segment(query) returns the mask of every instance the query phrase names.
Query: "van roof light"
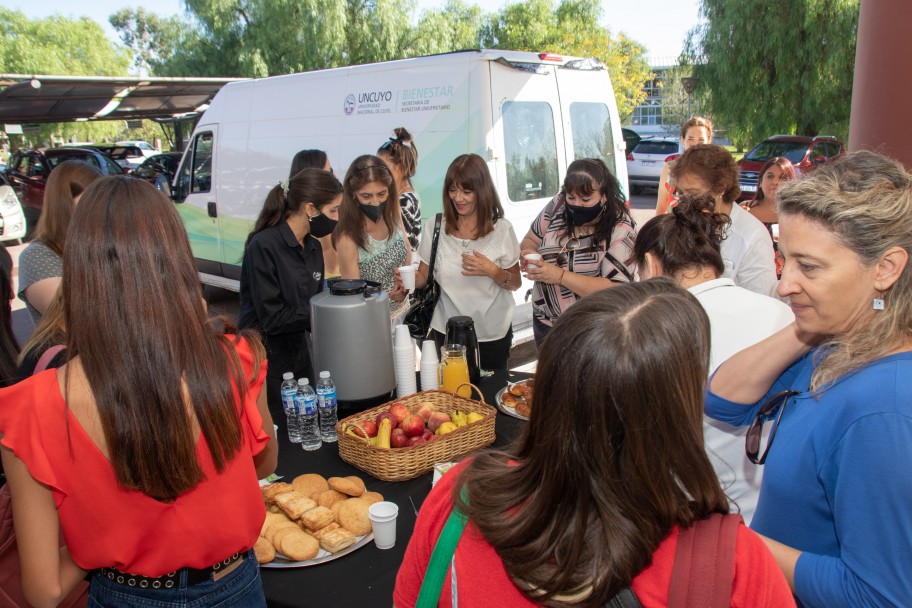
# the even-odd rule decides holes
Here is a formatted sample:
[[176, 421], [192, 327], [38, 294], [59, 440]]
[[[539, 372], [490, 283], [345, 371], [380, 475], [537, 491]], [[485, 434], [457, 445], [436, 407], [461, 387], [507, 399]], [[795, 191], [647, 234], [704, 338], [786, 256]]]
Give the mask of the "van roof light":
[[552, 53], [539, 53], [538, 56], [540, 60], [547, 61], [551, 61], [562, 62], [564, 58], [560, 55]]

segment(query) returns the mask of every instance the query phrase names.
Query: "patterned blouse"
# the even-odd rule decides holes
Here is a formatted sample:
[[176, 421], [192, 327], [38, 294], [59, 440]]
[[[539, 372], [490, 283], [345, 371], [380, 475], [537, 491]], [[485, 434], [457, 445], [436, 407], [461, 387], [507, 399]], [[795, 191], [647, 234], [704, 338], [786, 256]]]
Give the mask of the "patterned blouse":
[[399, 195], [399, 200], [403, 222], [412, 251], [417, 251], [421, 226], [420, 200], [415, 192], [404, 192]]
[[[395, 281], [394, 270], [400, 266], [405, 265], [408, 252], [406, 243], [401, 231], [397, 228], [389, 240], [376, 240], [366, 233], [367, 250], [358, 248], [358, 267], [361, 280], [374, 281], [380, 283], [385, 291], [389, 292], [393, 289]], [[409, 302], [407, 297], [403, 301], [399, 302], [390, 301], [390, 317], [394, 318], [407, 309]]]
[[[609, 243], [594, 244], [591, 234], [570, 240], [565, 234], [564, 199], [558, 194], [545, 207], [532, 224], [531, 231], [542, 240], [538, 250], [545, 261], [556, 265], [568, 271], [586, 276], [606, 278], [614, 282], [633, 282], [634, 264], [627, 262], [631, 258], [636, 232], [632, 219], [627, 215], [615, 225]], [[550, 327], [556, 319], [581, 297], [561, 285], [536, 282], [533, 287], [532, 300], [534, 317]]]

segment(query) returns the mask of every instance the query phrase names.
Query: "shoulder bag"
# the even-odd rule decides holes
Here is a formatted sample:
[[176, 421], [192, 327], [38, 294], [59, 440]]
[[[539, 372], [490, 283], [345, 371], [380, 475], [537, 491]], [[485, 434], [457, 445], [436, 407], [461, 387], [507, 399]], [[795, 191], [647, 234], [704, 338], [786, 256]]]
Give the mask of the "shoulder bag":
[[439, 240], [442, 218], [442, 213], [436, 214], [427, 282], [424, 288], [416, 290], [411, 304], [404, 317], [404, 324], [408, 326], [411, 337], [417, 340], [424, 340], [429, 334], [431, 327], [431, 322], [440, 294], [440, 288], [434, 277], [434, 270], [436, 254]]

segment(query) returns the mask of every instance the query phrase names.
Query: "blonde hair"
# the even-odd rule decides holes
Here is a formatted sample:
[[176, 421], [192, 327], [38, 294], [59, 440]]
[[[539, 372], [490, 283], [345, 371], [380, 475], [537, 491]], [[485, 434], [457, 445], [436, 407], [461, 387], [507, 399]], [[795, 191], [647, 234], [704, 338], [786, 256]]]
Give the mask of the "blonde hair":
[[[826, 164], [801, 180], [789, 183], [778, 195], [779, 215], [799, 215], [818, 224], [833, 233], [840, 243], [854, 252], [864, 267], [873, 266], [889, 248], [900, 247], [912, 255], [912, 178], [897, 161], [869, 151], [857, 151]], [[885, 306], [883, 311], [868, 310], [866, 319], [851, 333], [831, 336], [820, 349], [810, 388], [815, 391], [890, 353], [898, 344], [912, 336], [912, 264], [907, 263], [898, 279], [884, 295]]]

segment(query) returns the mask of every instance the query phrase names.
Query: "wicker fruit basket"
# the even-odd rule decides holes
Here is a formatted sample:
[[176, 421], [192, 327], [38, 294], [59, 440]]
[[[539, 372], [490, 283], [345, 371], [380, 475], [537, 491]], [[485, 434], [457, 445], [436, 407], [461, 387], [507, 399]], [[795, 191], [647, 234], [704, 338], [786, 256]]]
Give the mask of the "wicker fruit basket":
[[[347, 417], [337, 423], [339, 453], [342, 460], [383, 481], [402, 481], [409, 480], [431, 471], [436, 463], [451, 461], [494, 442], [496, 410], [485, 403], [480, 390], [471, 384], [480, 397], [480, 401], [464, 398], [452, 393], [436, 390], [419, 392], [381, 405]], [[431, 402], [437, 410], [451, 415], [453, 411], [460, 410], [466, 413], [476, 412], [484, 416], [482, 420], [460, 427], [451, 432], [419, 445], [400, 448], [382, 448], [369, 445], [361, 440], [343, 432], [343, 426], [364, 420], [375, 420], [377, 416], [396, 402], [404, 404], [411, 413], [420, 402]]]

